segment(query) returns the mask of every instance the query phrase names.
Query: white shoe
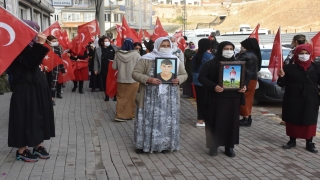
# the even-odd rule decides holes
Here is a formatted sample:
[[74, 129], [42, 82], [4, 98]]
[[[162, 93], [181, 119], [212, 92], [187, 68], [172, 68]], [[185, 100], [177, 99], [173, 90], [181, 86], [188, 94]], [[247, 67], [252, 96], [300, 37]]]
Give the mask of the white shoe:
[[205, 127], [205, 122], [201, 123], [203, 124], [197, 123], [196, 122], [196, 127]]
[[61, 94], [63, 94], [63, 91], [61, 89]]

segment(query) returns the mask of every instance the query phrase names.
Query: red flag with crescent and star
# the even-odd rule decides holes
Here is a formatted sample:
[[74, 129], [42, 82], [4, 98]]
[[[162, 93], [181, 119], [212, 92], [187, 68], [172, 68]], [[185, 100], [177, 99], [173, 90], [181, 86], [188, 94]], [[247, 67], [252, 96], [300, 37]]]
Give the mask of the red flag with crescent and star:
[[0, 6], [0, 39], [1, 37], [0, 46], [0, 74], [2, 74], [9, 66], [14, 60], [24, 49], [36, 36], [38, 33], [22, 21]]
[[177, 45], [178, 43], [178, 48], [183, 52], [184, 52], [187, 46], [186, 42], [183, 36], [182, 30], [180, 30], [180, 31], [174, 34], [174, 36], [176, 39]]
[[122, 17], [122, 41], [126, 38], [130, 38], [134, 41], [132, 42], [142, 42], [138, 40], [138, 38], [132, 30], [129, 26], [126, 20], [124, 14]]
[[155, 28], [153, 34], [151, 38], [151, 40], [155, 41], [157, 38], [161, 37], [165, 37], [169, 35], [163, 28], [160, 21], [158, 17], [157, 18]]
[[144, 38], [146, 38], [146, 37], [150, 39], [150, 35], [151, 36], [145, 29], [143, 30]]
[[115, 45], [119, 47], [123, 46], [122, 45], [122, 26], [117, 24], [116, 23], [116, 27], [117, 33], [116, 42], [114, 42]]
[[273, 47], [272, 50], [271, 54], [268, 68], [272, 75], [272, 82], [275, 82], [278, 78], [278, 72], [282, 67], [282, 51], [281, 34], [281, 29], [279, 28], [277, 33], [274, 39]]
[[91, 35], [100, 35], [100, 31], [98, 23], [96, 19], [94, 20], [89, 22], [78, 26], [78, 33], [84, 32], [87, 28], [88, 28]]
[[76, 79], [75, 78], [74, 73], [74, 69], [72, 65], [72, 63], [68, 55], [66, 54], [68, 53], [63, 53], [62, 58], [63, 64], [66, 70], [66, 74], [63, 75], [60, 71], [58, 77], [58, 82], [61, 83], [62, 83]]
[[88, 44], [88, 42], [92, 41], [91, 38], [91, 36], [88, 28], [84, 28], [82, 32], [79, 32], [77, 36], [72, 40], [72, 45], [71, 50], [74, 54], [79, 55], [83, 54], [83, 52], [85, 48]]
[[312, 50], [313, 48], [312, 59], [311, 57], [312, 61], [317, 57], [320, 56], [320, 32], [318, 32], [311, 40]]
[[61, 33], [61, 28], [57, 20], [56, 22], [51, 25], [45, 30], [42, 32], [47, 36], [52, 35], [58, 38], [57, 35], [58, 37]]
[[47, 53], [47, 54], [42, 61], [43, 66], [47, 66], [47, 67], [46, 71], [48, 72], [52, 71], [52, 69], [60, 64], [63, 64], [63, 62], [61, 58], [55, 53], [54, 52], [52, 48], [53, 47], [51, 47], [46, 43], [43, 45], [45, 46], [49, 49], [51, 50]]

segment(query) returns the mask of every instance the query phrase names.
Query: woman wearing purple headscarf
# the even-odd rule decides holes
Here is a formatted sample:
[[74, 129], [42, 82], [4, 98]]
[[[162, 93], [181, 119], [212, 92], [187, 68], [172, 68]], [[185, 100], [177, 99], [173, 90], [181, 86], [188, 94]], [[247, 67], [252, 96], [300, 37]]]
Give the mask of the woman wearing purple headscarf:
[[[9, 121], [8, 143], [9, 147], [15, 147], [19, 149], [16, 152], [16, 159], [28, 162], [36, 162], [38, 157], [42, 159], [48, 159], [50, 156], [42, 144], [43, 141], [55, 136], [54, 115], [51, 97], [51, 93], [44, 73], [40, 70], [39, 66], [47, 53], [48, 53], [49, 49], [42, 45], [46, 42], [46, 35], [40, 32], [18, 56], [9, 67], [11, 74], [13, 78], [11, 84], [12, 95], [10, 104]], [[24, 20], [26, 24], [38, 31], [40, 28], [35, 22]], [[26, 147], [34, 147], [32, 152]]]
[[136, 95], [138, 88], [139, 84], [133, 79], [131, 75], [135, 66], [137, 61], [141, 58], [140, 54], [134, 49], [134, 44], [132, 39], [126, 38], [123, 43], [121, 50], [117, 51], [112, 66], [113, 69], [118, 70], [117, 85], [117, 99], [116, 114], [115, 121], [123, 121], [132, 120], [135, 116], [135, 107], [136, 109], [135, 101]]

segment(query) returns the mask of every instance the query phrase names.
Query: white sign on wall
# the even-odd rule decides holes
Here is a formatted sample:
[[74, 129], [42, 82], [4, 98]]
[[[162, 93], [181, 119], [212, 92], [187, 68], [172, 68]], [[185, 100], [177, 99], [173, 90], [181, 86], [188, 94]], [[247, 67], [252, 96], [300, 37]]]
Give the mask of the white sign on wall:
[[52, 6], [72, 6], [73, 4], [72, 0], [52, 0]]

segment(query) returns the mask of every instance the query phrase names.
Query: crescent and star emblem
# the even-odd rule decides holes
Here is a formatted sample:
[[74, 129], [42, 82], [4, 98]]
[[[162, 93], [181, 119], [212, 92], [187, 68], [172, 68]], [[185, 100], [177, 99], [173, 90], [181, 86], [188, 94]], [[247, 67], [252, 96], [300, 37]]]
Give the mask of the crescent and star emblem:
[[156, 33], [156, 29], [158, 28], [158, 25], [156, 25], [154, 30], [154, 34], [157, 35], [159, 34]]
[[58, 31], [60, 30], [57, 28], [55, 28], [51, 30], [51, 35], [54, 35], [55, 31], [59, 30]]
[[65, 60], [62, 61], [67, 65], [68, 68], [69, 65], [67, 61]]
[[2, 28], [6, 30], [9, 34], [10, 35], [10, 39], [8, 43], [4, 45], [1, 46], [8, 46], [13, 43], [13, 40], [14, 42], [16, 36], [15, 33], [15, 32], [12, 27], [5, 23], [1, 22], [0, 23], [0, 28]]
[[89, 33], [96, 32], [96, 27], [92, 25], [87, 25], [93, 28], [93, 29], [94, 30]]

